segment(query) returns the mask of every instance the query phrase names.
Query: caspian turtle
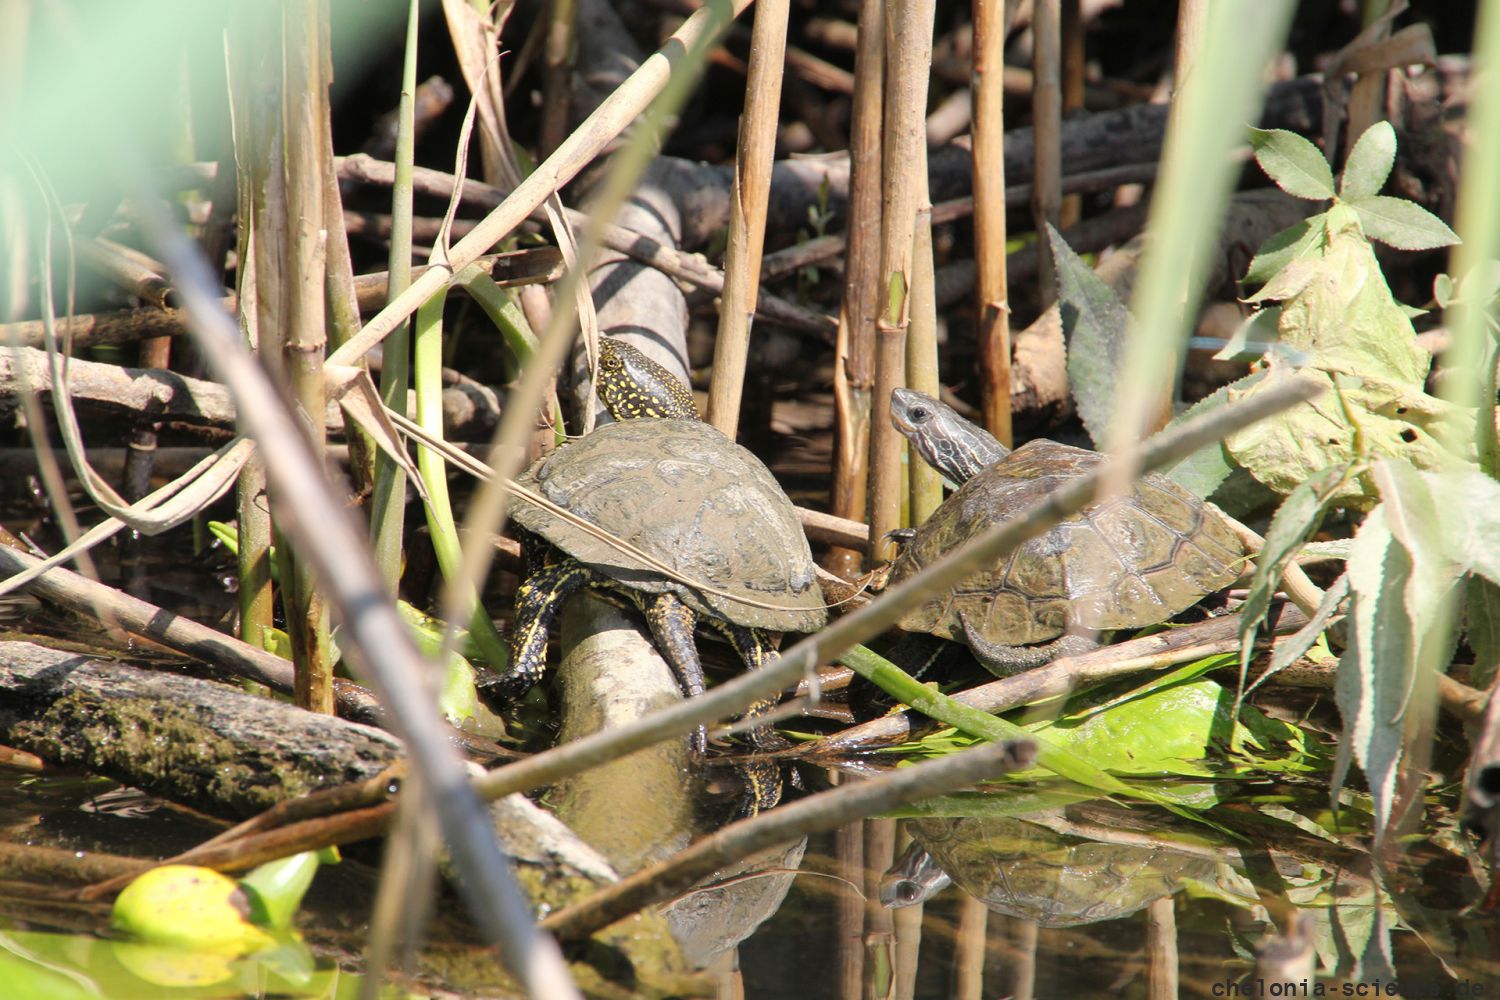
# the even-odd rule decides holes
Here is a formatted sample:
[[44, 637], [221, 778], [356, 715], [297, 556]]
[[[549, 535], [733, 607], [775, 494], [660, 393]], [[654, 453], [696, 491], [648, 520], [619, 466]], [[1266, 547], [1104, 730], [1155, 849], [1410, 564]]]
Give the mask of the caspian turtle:
[[[902, 618], [900, 628], [964, 641], [992, 672], [1005, 676], [1096, 645], [1099, 633], [1163, 622], [1232, 582], [1241, 573], [1244, 551], [1237, 537], [1209, 506], [1163, 476], [1148, 473], [1125, 494], [1100, 501], [1019, 547], [1002, 561], [965, 578], [949, 592], [932, 597]], [[1012, 452], [939, 401], [913, 390], [897, 389], [891, 401], [892, 420], [926, 460], [960, 488], [911, 534], [892, 567], [891, 580], [897, 583], [994, 524], [1015, 515], [1104, 460], [1097, 453], [1046, 440], [1035, 440]]]

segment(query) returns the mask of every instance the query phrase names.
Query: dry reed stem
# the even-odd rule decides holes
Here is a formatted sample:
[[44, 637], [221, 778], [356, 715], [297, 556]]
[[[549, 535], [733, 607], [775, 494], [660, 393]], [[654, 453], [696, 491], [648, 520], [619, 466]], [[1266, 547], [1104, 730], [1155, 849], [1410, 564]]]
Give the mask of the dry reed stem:
[[[924, 147], [920, 167], [914, 178], [918, 191], [918, 211], [914, 245], [911, 321], [906, 343], [906, 385], [937, 398], [940, 392], [936, 289], [932, 239], [933, 211], [929, 195], [926, 152]], [[913, 456], [909, 461], [908, 471], [910, 524], [922, 523], [943, 501], [943, 484], [940, 472]]]
[[[1061, 64], [1062, 110], [1064, 118], [1083, 109], [1085, 104], [1087, 62], [1086, 57], [1086, 26], [1083, 19], [1082, 0], [1061, 0]], [[1082, 199], [1076, 195], [1067, 195], [1062, 201], [1059, 229], [1064, 229], [1077, 223], [1081, 217]]]
[[752, 325], [760, 284], [760, 270], [779, 111], [789, 0], [758, 0], [750, 47], [745, 109], [740, 123], [728, 239], [724, 266], [725, 278], [714, 357], [707, 420], [733, 440], [736, 436]]
[[984, 425], [1005, 445], [1011, 445], [1011, 356], [1010, 311], [1006, 265], [1006, 220], [1003, 97], [1003, 42], [1007, 27], [1004, 0], [974, 0], [973, 90], [974, 94], [973, 157], [974, 222], [979, 355], [978, 359]]
[[[1061, 116], [1062, 112], [1060, 14], [1059, 0], [1037, 0], [1033, 12], [1033, 38], [1034, 86], [1032, 103], [1034, 134], [1034, 170], [1031, 205], [1035, 232], [1044, 233], [1046, 223], [1058, 228], [1062, 197], [1061, 176]], [[1056, 279], [1049, 243], [1043, 239], [1039, 245], [1042, 256], [1039, 278], [1041, 305], [1044, 310], [1057, 299]]]
[[572, 65], [575, 45], [574, 34], [577, 9], [576, 0], [550, 0], [543, 51], [543, 82], [542, 109], [538, 140], [538, 154], [545, 157], [555, 151], [564, 138], [570, 113]]
[[[330, 128], [328, 43], [323, 2], [310, 2], [283, 7], [284, 68], [285, 82], [282, 90], [283, 162], [290, 225], [283, 251], [287, 266], [280, 291], [284, 297], [286, 368], [313, 452], [321, 458], [326, 438], [323, 360], [326, 343], [325, 321], [326, 231], [323, 227], [324, 151], [331, 146], [324, 132]], [[331, 645], [323, 602], [309, 564], [294, 551], [288, 628], [297, 672], [296, 701], [302, 707], [329, 715], [333, 710]]]
[[[866, 513], [869, 443], [874, 365], [874, 327], [877, 314], [884, 66], [884, 0], [861, 0], [850, 130], [850, 182], [844, 286], [836, 346], [834, 383], [835, 419], [834, 467], [831, 488], [833, 512], [844, 519], [863, 520]], [[858, 553], [851, 548], [834, 548], [825, 560], [826, 567], [849, 578], [861, 571], [863, 545]]]
[[901, 462], [904, 440], [885, 414], [893, 390], [903, 383], [906, 363], [905, 340], [910, 318], [914, 239], [918, 201], [912, 178], [925, 162], [925, 112], [931, 57], [934, 0], [888, 0], [885, 25], [887, 68], [881, 211], [881, 249], [879, 271], [879, 318], [876, 324], [875, 386], [872, 407], [869, 519], [871, 526], [870, 560], [886, 557], [885, 533], [900, 527]]

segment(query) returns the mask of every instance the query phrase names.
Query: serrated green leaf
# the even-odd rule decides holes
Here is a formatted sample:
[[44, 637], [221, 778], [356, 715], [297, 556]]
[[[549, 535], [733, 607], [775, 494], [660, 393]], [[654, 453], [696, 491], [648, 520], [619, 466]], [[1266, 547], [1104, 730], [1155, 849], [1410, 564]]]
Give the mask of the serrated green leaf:
[[1266, 282], [1291, 262], [1311, 253], [1323, 236], [1323, 212], [1293, 224], [1272, 236], [1263, 243], [1250, 263], [1243, 281], [1246, 285], [1257, 285]]
[[1486, 690], [1492, 681], [1500, 664], [1500, 586], [1483, 577], [1471, 576], [1466, 582], [1464, 614], [1468, 642], [1474, 653], [1475, 664], [1473, 684]]
[[1347, 569], [1352, 601], [1348, 633], [1349, 643], [1341, 659], [1334, 692], [1344, 725], [1334, 786], [1337, 795], [1350, 758], [1359, 763], [1371, 794], [1378, 838], [1388, 824], [1398, 764], [1402, 753], [1401, 729], [1392, 721], [1400, 718], [1410, 683], [1410, 672], [1419, 650], [1407, 611], [1405, 593], [1411, 570], [1409, 555], [1390, 533], [1382, 508], [1375, 508], [1357, 532]]
[[1406, 550], [1411, 566], [1404, 607], [1416, 635], [1425, 636], [1432, 630], [1439, 605], [1467, 570], [1461, 561], [1451, 557], [1447, 536], [1457, 527], [1462, 533], [1471, 530], [1471, 525], [1448, 525], [1442, 514], [1449, 504], [1431, 486], [1443, 482], [1439, 477], [1427, 478], [1405, 461], [1382, 460], [1372, 465], [1371, 476], [1380, 493], [1385, 521], [1392, 535]]
[[1350, 465], [1346, 463], [1320, 471], [1296, 487], [1281, 505], [1272, 519], [1257, 559], [1248, 594], [1241, 610], [1239, 667], [1240, 683], [1244, 685], [1257, 636], [1273, 595], [1286, 569], [1305, 543], [1316, 533], [1332, 500], [1350, 473]]
[[1389, 196], [1374, 195], [1345, 202], [1358, 214], [1365, 233], [1369, 238], [1403, 250], [1429, 250], [1460, 243], [1457, 234], [1435, 215], [1413, 202]]
[[1068, 349], [1066, 365], [1071, 390], [1078, 413], [1095, 444], [1102, 443], [1102, 436], [1114, 418], [1114, 397], [1119, 378], [1121, 351], [1129, 321], [1129, 312], [1116, 294], [1068, 245], [1058, 232], [1049, 224], [1046, 229], [1058, 278], [1059, 302]]
[[[1323, 599], [1308, 623], [1292, 635], [1278, 640], [1273, 650], [1266, 670], [1251, 687], [1257, 686], [1284, 669], [1316, 645], [1328, 623], [1348, 596], [1349, 590], [1347, 574], [1341, 574], [1325, 592]], [[1326, 641], [1321, 647], [1325, 657], [1329, 658]]]
[[[1199, 497], [1206, 498], [1211, 495], [1228, 479], [1234, 467], [1221, 443], [1216, 442], [1195, 452], [1161, 471], [1165, 476]], [[1173, 420], [1173, 424], [1190, 419], [1196, 415], [1220, 408], [1229, 402], [1230, 386], [1224, 386], [1200, 400]], [[1255, 373], [1232, 384], [1243, 389], [1247, 384], [1264, 378], [1264, 373]]]
[[1348, 156], [1341, 181], [1340, 194], [1344, 200], [1376, 195], [1384, 185], [1394, 164], [1397, 145], [1395, 132], [1388, 121], [1378, 121], [1370, 126], [1359, 138]]
[[1335, 196], [1334, 178], [1327, 162], [1320, 150], [1310, 141], [1296, 133], [1281, 129], [1265, 130], [1252, 127], [1250, 142], [1257, 161], [1268, 176], [1287, 193], [1311, 200], [1329, 199]]

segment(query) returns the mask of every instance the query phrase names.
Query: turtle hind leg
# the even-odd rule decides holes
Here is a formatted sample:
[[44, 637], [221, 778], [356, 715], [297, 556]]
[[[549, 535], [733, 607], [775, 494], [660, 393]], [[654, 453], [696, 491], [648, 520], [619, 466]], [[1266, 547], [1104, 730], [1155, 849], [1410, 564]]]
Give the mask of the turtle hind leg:
[[[648, 599], [646, 595], [632, 591], [652, 633], [657, 648], [676, 673], [685, 696], [689, 698], [700, 696], [705, 691], [705, 680], [694, 636], [697, 618], [695, 612], [671, 592], [663, 592]], [[694, 731], [691, 738], [693, 754], [700, 758], [706, 756], [707, 746], [706, 728], [700, 725]]]
[[514, 703], [541, 679], [545, 671], [548, 631], [567, 598], [597, 580], [596, 573], [568, 555], [548, 561], [529, 576], [517, 591], [511, 635], [511, 667], [502, 673], [494, 673], [476, 681], [476, 689], [486, 701], [502, 706]]
[[1032, 646], [1015, 646], [992, 642], [981, 635], [970, 623], [967, 616], [960, 611], [959, 617], [967, 644], [975, 656], [991, 673], [1003, 678], [1042, 666], [1060, 657], [1080, 654], [1097, 648], [1101, 642], [1097, 633], [1070, 632], [1049, 643]]
[[[773, 807], [780, 802], [785, 788], [781, 764], [773, 759], [746, 760], [737, 766], [745, 785], [745, 797], [740, 810], [741, 816], [751, 816]], [[720, 619], [711, 619], [710, 624], [726, 638], [749, 669], [758, 671], [780, 657], [769, 634], [762, 630], [739, 625]], [[789, 745], [769, 724], [753, 725], [746, 733], [746, 740], [755, 751], [762, 753], [783, 749]], [[752, 720], [768, 714], [775, 709], [779, 699], [772, 697], [756, 702], [744, 713], [745, 720]]]

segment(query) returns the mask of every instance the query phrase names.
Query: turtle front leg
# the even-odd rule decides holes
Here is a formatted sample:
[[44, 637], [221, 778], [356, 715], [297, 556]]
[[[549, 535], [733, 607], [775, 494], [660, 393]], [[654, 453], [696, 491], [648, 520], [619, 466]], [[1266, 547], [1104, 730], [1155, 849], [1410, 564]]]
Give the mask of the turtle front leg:
[[515, 702], [540, 680], [545, 672], [549, 628], [569, 596], [595, 581], [595, 573], [572, 557], [564, 556], [547, 562], [530, 575], [517, 591], [511, 635], [511, 669], [477, 681], [475, 686], [486, 698], [505, 704]]
[[[705, 689], [705, 678], [695, 642], [696, 613], [672, 592], [663, 592], [649, 599], [641, 595], [639, 602], [657, 647], [676, 673], [685, 696], [690, 698], [702, 695]], [[693, 754], [701, 759], [707, 751], [706, 727], [699, 725], [691, 736]]]
[[981, 635], [970, 623], [966, 614], [959, 612], [959, 619], [964, 631], [965, 641], [978, 660], [992, 673], [1003, 678], [1042, 666], [1057, 658], [1091, 651], [1100, 645], [1098, 633], [1067, 633], [1053, 642], [1032, 646], [1015, 646], [992, 642]]

